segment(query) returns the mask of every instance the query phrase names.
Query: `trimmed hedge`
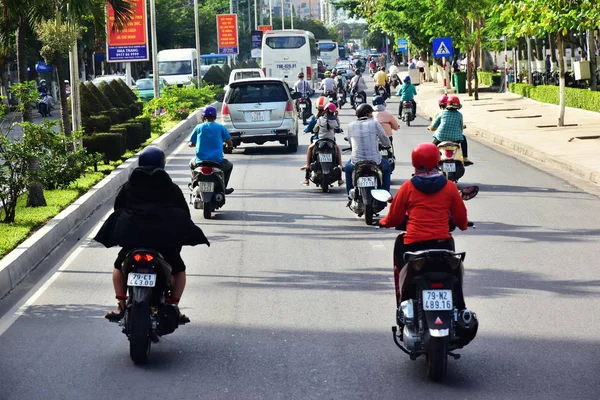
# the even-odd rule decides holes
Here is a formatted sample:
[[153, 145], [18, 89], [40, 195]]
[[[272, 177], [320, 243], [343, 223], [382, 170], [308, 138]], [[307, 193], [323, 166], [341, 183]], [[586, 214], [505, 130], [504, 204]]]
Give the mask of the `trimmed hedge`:
[[98, 85], [98, 88], [108, 100], [109, 100], [113, 107], [117, 108], [121, 108], [126, 107], [125, 103], [121, 100], [119, 95], [115, 92], [109, 84], [104, 81]]
[[109, 84], [109, 85], [117, 95], [123, 104], [127, 107], [135, 102], [127, 93], [119, 83], [120, 80], [112, 80]]
[[140, 101], [139, 100], [139, 98], [127, 84], [124, 80], [118, 79], [117, 82], [123, 89], [124, 91], [130, 99], [134, 102]]
[[125, 107], [121, 108], [116, 108], [115, 110], [118, 114], [118, 123], [123, 123], [130, 119], [131, 117], [131, 115], [129, 109]]
[[93, 115], [96, 115], [100, 112], [104, 111], [105, 109], [102, 105], [83, 83], [79, 83], [80, 98], [80, 102], [81, 114], [82, 118], [87, 118]]
[[203, 77], [203, 80], [207, 83], [215, 85], [223, 86], [227, 84], [229, 77], [225, 75], [223, 70], [221, 67], [214, 65], [207, 72]]
[[125, 152], [125, 148], [123, 144], [123, 135], [120, 133], [109, 132], [111, 133], [98, 133], [88, 137], [83, 137], [83, 145], [89, 154], [98, 153], [102, 154], [105, 162], [112, 161], [118, 161]]
[[[509, 84], [509, 90], [514, 93], [538, 101], [558, 105], [559, 103], [559, 87], [552, 85], [544, 85], [534, 86], [530, 84], [516, 83]], [[596, 112], [600, 112], [600, 92], [595, 92], [584, 89], [568, 88], [566, 88], [566, 106], [569, 107], [582, 109]]]
[[478, 79], [481, 84], [488, 86], [500, 86], [501, 84], [502, 78], [502, 74], [487, 72], [477, 72]]
[[149, 117], [145, 117], [139, 116], [141, 117], [137, 117], [133, 120], [142, 124], [142, 136], [143, 140], [148, 140], [151, 136], [151, 120]]
[[96, 98], [103, 106], [104, 109], [107, 110], [112, 108], [112, 104], [111, 103], [98, 88], [96, 85], [91, 82], [87, 82], [86, 87]]
[[109, 116], [103, 115], [93, 115], [83, 120], [84, 134], [89, 136], [95, 132], [109, 132], [111, 125], [111, 120]]
[[125, 129], [125, 135], [124, 133], [125, 141], [125, 148], [128, 150], [134, 150], [138, 148], [143, 142], [143, 126], [140, 122], [129, 121], [128, 122], [121, 124], [113, 126], [113, 129]]

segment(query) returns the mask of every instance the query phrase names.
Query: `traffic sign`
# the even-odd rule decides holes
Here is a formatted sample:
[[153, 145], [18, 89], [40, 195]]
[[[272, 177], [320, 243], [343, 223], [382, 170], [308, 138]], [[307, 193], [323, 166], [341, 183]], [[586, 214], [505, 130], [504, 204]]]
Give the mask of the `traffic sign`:
[[453, 51], [452, 40], [449, 36], [445, 38], [437, 38], [433, 39], [432, 48], [433, 46], [433, 54], [434, 58], [439, 58], [446, 57], [448, 58], [453, 56]]
[[399, 51], [400, 50], [406, 50], [408, 47], [407, 39], [405, 38], [400, 38], [402, 39], [398, 39], [397, 43]]

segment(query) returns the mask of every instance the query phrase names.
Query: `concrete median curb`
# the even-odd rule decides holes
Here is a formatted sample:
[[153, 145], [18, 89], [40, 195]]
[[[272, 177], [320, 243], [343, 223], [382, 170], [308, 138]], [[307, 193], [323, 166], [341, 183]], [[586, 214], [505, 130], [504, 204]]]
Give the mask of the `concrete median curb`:
[[[64, 210], [57, 215], [7, 255], [0, 262], [0, 300], [7, 294], [34, 269], [55, 249], [60, 245], [67, 235], [89, 217], [109, 199], [114, 195], [127, 180], [131, 172], [137, 165], [137, 155], [127, 160]], [[201, 119], [201, 110], [197, 110], [170, 130], [152, 142], [165, 151], [178, 141], [181, 137], [190, 133], [193, 128]]]
[[[569, 163], [558, 160], [553, 156], [527, 145], [508, 139], [500, 134], [495, 133], [472, 124], [470, 124], [464, 134], [470, 138], [486, 143], [493, 143], [512, 152], [532, 159], [558, 169], [572, 174], [595, 184], [600, 184], [600, 172], [590, 169], [575, 166]], [[428, 120], [439, 111], [437, 108], [433, 109], [427, 106], [422, 106], [419, 110], [418, 114]]]

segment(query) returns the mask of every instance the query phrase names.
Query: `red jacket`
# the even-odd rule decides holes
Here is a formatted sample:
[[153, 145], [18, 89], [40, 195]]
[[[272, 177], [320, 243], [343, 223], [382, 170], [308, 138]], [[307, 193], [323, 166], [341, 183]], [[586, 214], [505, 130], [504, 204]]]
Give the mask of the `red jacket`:
[[449, 215], [460, 230], [466, 230], [468, 225], [466, 208], [455, 183], [448, 181], [440, 175], [430, 177], [414, 177], [402, 185], [396, 195], [390, 207], [390, 213], [379, 222], [382, 227], [395, 227], [401, 224], [408, 213], [409, 218], [404, 239], [404, 244], [434, 240], [450, 239], [449, 226]]

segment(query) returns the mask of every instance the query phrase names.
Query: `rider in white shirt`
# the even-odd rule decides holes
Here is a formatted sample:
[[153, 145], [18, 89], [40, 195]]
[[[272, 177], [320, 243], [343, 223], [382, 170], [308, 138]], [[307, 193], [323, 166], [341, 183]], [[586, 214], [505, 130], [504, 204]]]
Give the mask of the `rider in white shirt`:
[[[367, 91], [367, 85], [359, 70], [356, 74], [352, 79], [350, 83], [350, 90], [351, 94], [350, 95], [351, 105], [354, 106], [354, 99], [356, 94]], [[366, 100], [366, 92], [365, 94], [364, 100]]]
[[333, 78], [331, 78], [331, 74], [329, 71], [325, 73], [326, 78], [321, 81], [320, 87], [323, 91], [323, 95], [325, 95], [328, 91], [334, 92], [335, 82]]
[[299, 72], [297, 76], [299, 80], [295, 83], [294, 87], [294, 91], [300, 93], [306, 100], [308, 112], [309, 110], [312, 115], [312, 104], [310, 100], [310, 84], [304, 80], [304, 72]]

